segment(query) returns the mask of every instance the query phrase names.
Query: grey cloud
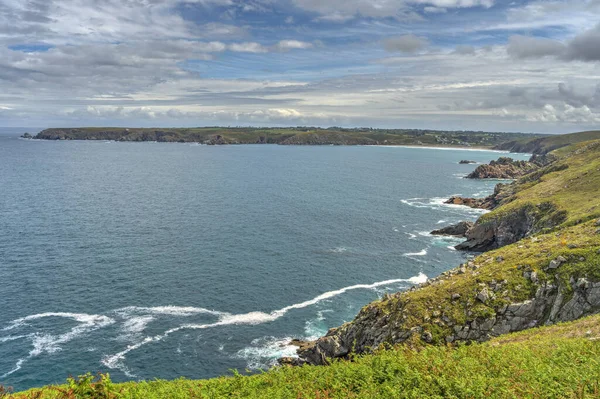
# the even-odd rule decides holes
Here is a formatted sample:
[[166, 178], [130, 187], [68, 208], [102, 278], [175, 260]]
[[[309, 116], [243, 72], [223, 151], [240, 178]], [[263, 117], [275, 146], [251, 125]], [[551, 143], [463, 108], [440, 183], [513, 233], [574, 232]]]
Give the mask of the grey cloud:
[[600, 61], [600, 24], [595, 28], [587, 31], [576, 37], [568, 44], [568, 48], [566, 54], [566, 58], [574, 60], [591, 61]]
[[545, 38], [522, 36], [512, 36], [509, 40], [507, 47], [507, 53], [512, 57], [518, 59], [553, 57], [571, 61], [582, 61], [591, 62], [600, 61], [600, 23], [599, 25], [578, 35], [571, 40], [565, 43], [555, 40]]
[[540, 38], [517, 35], [510, 37], [507, 49], [508, 54], [512, 57], [517, 59], [538, 58], [549, 56], [559, 56], [565, 52], [565, 45], [557, 41], [545, 38]]
[[409, 34], [400, 36], [392, 37], [385, 39], [383, 44], [385, 49], [390, 52], [396, 52], [413, 53], [424, 48], [428, 45], [427, 39], [413, 35], [414, 34]]
[[456, 47], [455, 52], [455, 53], [463, 55], [472, 55], [476, 53], [475, 47], [467, 45], [460, 45]]
[[321, 19], [340, 22], [350, 19], [358, 15], [377, 18], [392, 17], [400, 19], [414, 19], [419, 17], [415, 11], [413, 6], [418, 5], [423, 5], [427, 8], [426, 12], [443, 12], [444, 9], [453, 8], [482, 7], [489, 8], [494, 4], [494, 0], [329, 0], [325, 1], [321, 0], [293, 0], [294, 4], [303, 9], [321, 14]]

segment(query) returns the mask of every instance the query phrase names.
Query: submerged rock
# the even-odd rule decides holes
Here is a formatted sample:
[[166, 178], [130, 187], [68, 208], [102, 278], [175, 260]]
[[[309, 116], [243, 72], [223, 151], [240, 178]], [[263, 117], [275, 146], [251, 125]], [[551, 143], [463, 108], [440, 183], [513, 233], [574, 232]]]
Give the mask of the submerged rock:
[[473, 164], [477, 163], [476, 161], [466, 160], [462, 160], [458, 162], [460, 163], [458, 164]]

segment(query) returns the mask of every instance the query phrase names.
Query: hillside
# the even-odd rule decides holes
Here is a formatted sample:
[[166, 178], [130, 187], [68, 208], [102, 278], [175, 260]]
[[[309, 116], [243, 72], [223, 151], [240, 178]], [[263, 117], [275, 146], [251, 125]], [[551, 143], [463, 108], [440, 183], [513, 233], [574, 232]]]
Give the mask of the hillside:
[[573, 144], [587, 141], [600, 139], [600, 131], [587, 131], [562, 135], [556, 135], [544, 137], [532, 138], [525, 138], [500, 144], [494, 147], [494, 149], [515, 152], [538, 154], [546, 154], [557, 149], [565, 147]]
[[327, 364], [331, 358], [346, 357], [351, 352], [368, 352], [372, 348], [416, 340], [436, 344], [481, 341], [503, 334], [555, 322], [568, 321], [600, 311], [600, 218], [600, 199], [597, 194], [600, 190], [600, 141], [577, 144], [556, 152], [554, 162], [510, 185], [502, 185], [496, 194], [503, 196], [500, 206], [480, 218], [467, 233], [467, 242], [456, 248], [482, 251], [494, 249], [408, 292], [389, 295], [364, 307], [353, 321], [328, 332], [327, 336], [306, 344], [299, 351], [300, 359], [294, 363]]
[[458, 131], [446, 131], [403, 129], [375, 129], [367, 128], [347, 129], [334, 127], [326, 129], [310, 127], [282, 128], [231, 128], [217, 127], [195, 128], [166, 128], [162, 129], [144, 128], [122, 128], [89, 127], [85, 128], [57, 128], [43, 130], [33, 138], [48, 140], [100, 140], [178, 142], [195, 142], [212, 145], [237, 144], [271, 144], [294, 145], [413, 145], [436, 146], [470, 146], [488, 148], [510, 141], [543, 137], [539, 135], [516, 133], [497, 133]]
[[32, 390], [11, 397], [16, 399], [101, 398], [157, 399], [162, 398], [275, 398], [305, 399], [390, 398], [523, 398], [597, 398], [600, 391], [600, 316], [594, 316], [571, 323], [540, 328], [496, 338], [487, 343], [453, 348], [445, 346], [430, 346], [418, 350], [402, 345], [392, 349], [354, 358], [353, 362], [338, 361], [326, 367], [285, 367], [272, 369], [263, 374], [251, 376], [236, 375], [208, 380], [151, 381], [136, 383], [113, 384], [106, 380], [94, 386], [83, 379], [66, 385]]

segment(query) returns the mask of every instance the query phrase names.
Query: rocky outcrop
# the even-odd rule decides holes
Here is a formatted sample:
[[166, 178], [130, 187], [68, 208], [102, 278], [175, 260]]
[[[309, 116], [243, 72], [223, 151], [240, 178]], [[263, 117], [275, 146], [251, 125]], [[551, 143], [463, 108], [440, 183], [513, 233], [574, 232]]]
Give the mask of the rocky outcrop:
[[545, 228], [551, 228], [560, 224], [566, 219], [566, 212], [558, 210], [552, 203], [541, 203], [536, 205], [531, 204], [527, 204], [511, 211], [490, 217], [482, 217], [475, 224], [466, 234], [467, 241], [456, 246], [456, 250], [464, 250], [469, 251], [482, 252], [502, 247], [516, 242], [535, 233], [539, 232]]
[[494, 191], [490, 196], [483, 198], [473, 198], [454, 196], [443, 202], [446, 204], [467, 206], [473, 208], [480, 209], [493, 210], [510, 197], [514, 192], [514, 185], [500, 183], [495, 186]]
[[432, 231], [430, 234], [435, 235], [445, 235], [462, 237], [466, 237], [467, 232], [473, 227], [474, 223], [467, 221], [463, 221], [456, 224]]
[[489, 209], [488, 206], [489, 206], [486, 202], [486, 198], [472, 198], [466, 197], [454, 196], [444, 202], [444, 204], [457, 205], [467, 206], [472, 208], [481, 209]]
[[34, 137], [31, 134], [26, 132], [27, 133], [25, 133], [20, 137], [23, 138], [27, 139], [31, 139]]
[[462, 160], [458, 162], [460, 163], [458, 164], [474, 164], [478, 163], [476, 161], [466, 160]]
[[[500, 335], [539, 326], [575, 320], [585, 316], [600, 312], [600, 283], [583, 278], [571, 278], [568, 283], [540, 281], [536, 272], [527, 267], [522, 267], [522, 278], [532, 284], [532, 296], [525, 301], [507, 303], [497, 302], [497, 298], [506, 295], [508, 285], [506, 281], [493, 281], [481, 284], [471, 298], [463, 298], [458, 294], [452, 294], [448, 301], [469, 304], [466, 309], [466, 320], [457, 320], [442, 310], [425, 311], [416, 315], [407, 309], [411, 301], [406, 293], [395, 294], [387, 297], [379, 304], [375, 303], [365, 306], [353, 321], [340, 327], [329, 330], [326, 336], [310, 343], [304, 344], [298, 351], [299, 358], [291, 363], [321, 365], [328, 364], [332, 358], [345, 358], [351, 353], [366, 353], [380, 347], [408, 342], [420, 341], [424, 343], [436, 343], [483, 342]], [[421, 290], [440, 284], [446, 279], [458, 274], [470, 273], [475, 274], [479, 266], [471, 262], [411, 290]], [[488, 311], [477, 314], [467, 308], [474, 308], [478, 302]], [[415, 325], [409, 321], [419, 317], [426, 322]], [[442, 336], [434, 336], [435, 331], [443, 331]]]
[[476, 179], [516, 179], [532, 172], [538, 169], [539, 165], [535, 163], [526, 161], [516, 161], [508, 157], [502, 157], [495, 161], [492, 161], [488, 164], [480, 165], [465, 178]]

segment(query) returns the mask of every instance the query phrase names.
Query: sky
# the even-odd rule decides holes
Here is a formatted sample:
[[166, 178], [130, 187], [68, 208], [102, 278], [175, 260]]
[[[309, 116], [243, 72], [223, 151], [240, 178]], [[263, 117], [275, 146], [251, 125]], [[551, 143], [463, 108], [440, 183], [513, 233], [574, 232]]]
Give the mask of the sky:
[[330, 126], [563, 133], [600, 128], [600, 0], [187, 0], [0, 0], [0, 126], [70, 127], [77, 126]]

